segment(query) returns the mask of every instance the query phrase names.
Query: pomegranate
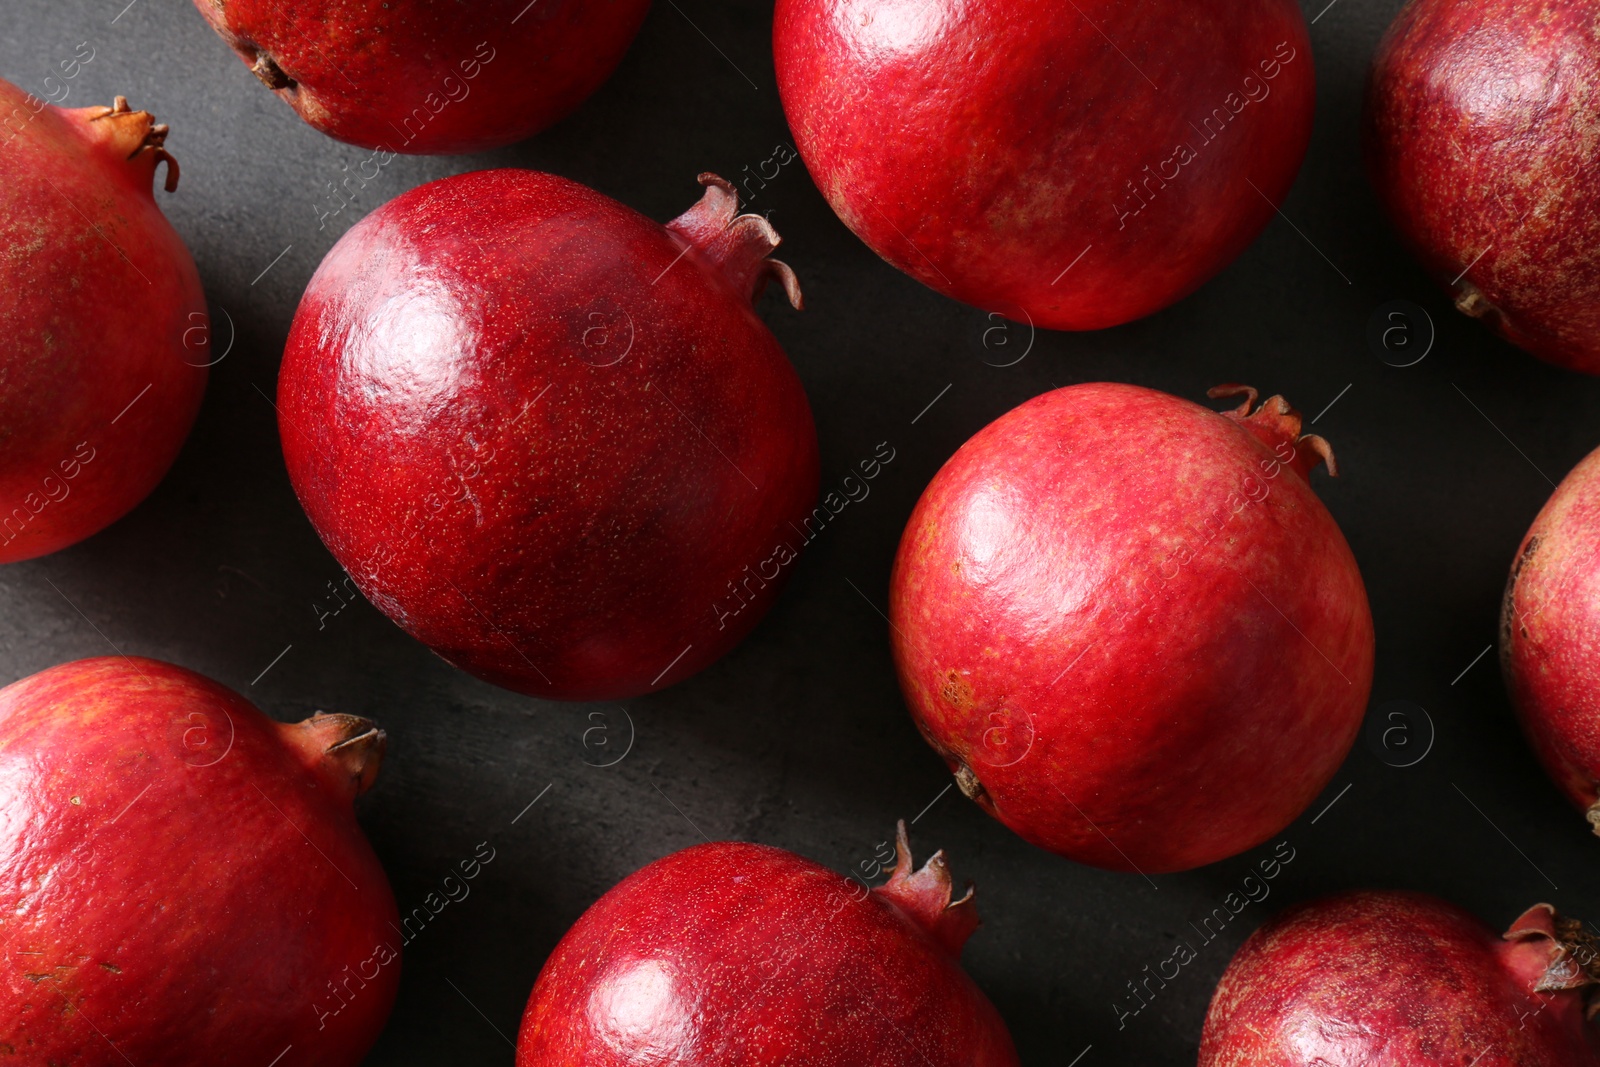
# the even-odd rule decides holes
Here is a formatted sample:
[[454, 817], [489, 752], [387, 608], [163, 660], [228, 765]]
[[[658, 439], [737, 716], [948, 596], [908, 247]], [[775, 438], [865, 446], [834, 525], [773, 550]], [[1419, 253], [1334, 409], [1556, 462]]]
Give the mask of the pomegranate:
[[1600, 453], [1598, 449], [1581, 462], [1563, 481], [1535, 519], [1517, 552], [1503, 600], [1500, 633], [1500, 653], [1504, 677], [1525, 731], [1542, 763], [1565, 795], [1586, 814], [1596, 833], [1600, 835], [1600, 698], [1593, 681], [1600, 669]]
[[446, 4], [431, 0], [312, 0], [286, 4], [275, 0], [194, 0], [199, 11], [261, 81], [317, 130], [354, 145], [400, 153], [465, 153], [511, 144], [545, 128], [575, 109], [612, 74], [650, 8], [648, 0], [486, 0]]
[[840, 219], [885, 260], [941, 293], [994, 312], [1049, 328], [1083, 330], [1116, 325], [1156, 311], [1194, 290], [1236, 257], [1274, 216], [1274, 204], [1287, 194], [1309, 142], [1315, 97], [1308, 29], [1294, 0], [1083, 0], [1065, 9], [1053, 0], [778, 0], [773, 32], [781, 100], [806, 165]]
[[790, 268], [766, 257], [780, 239], [763, 217], [736, 215], [737, 195], [723, 179], [702, 174], [703, 199], [666, 228], [573, 181], [529, 171], [499, 169], [439, 180], [402, 195], [363, 219], [340, 240], [314, 275], [293, 324], [279, 380], [280, 425], [289, 474], [314, 527], [369, 600], [446, 660], [496, 684], [538, 696], [580, 700], [641, 695], [699, 671], [739, 642], [771, 604], [807, 536], [819, 480], [817, 444], [808, 402], [792, 366], [750, 305], [769, 277], [779, 279], [798, 308], [801, 294]]
[[1595, 1067], [1600, 1064], [1600, 1035], [1585, 1019], [1585, 1001], [1600, 978], [1596, 941], [1578, 922], [1562, 918], [1547, 904], [1536, 905], [1517, 919], [1502, 939], [1473, 916], [1448, 903], [1417, 893], [1355, 892], [1302, 904], [1281, 914], [1246, 940], [1223, 976], [1204, 1022], [1199, 1067], [1321, 1067], [1332, 1064], [1395, 1067]]
[[972, 889], [952, 903], [951, 878], [942, 851], [914, 873], [904, 821], [899, 824], [897, 865], [887, 883], [873, 890], [785, 850], [740, 842], [707, 843], [674, 853], [635, 872], [595, 903], [557, 945], [534, 985], [517, 1044], [517, 1067], [621, 1067], [638, 1064], [715, 1064], [719, 1067], [817, 1067], [845, 1063], [881, 1067], [1015, 1067], [1019, 1062], [1008, 1031], [997, 1011], [957, 963], [960, 950], [978, 924]]
[[1600, 141], [1592, 132], [1600, 102], [1600, 26], [1592, 0], [1411, 0], [1380, 44], [1367, 92], [1366, 151], [1371, 179], [1399, 231], [1426, 268], [1453, 293], [1457, 307], [1539, 358], [1575, 370], [1600, 375]]
[[109, 657], [62, 664], [0, 689], [0, 808], [5, 814], [0, 852], [0, 952], [10, 964], [0, 986], [0, 1047], [20, 1063], [108, 1067], [157, 1063], [179, 1067], [258, 1067], [292, 1047], [294, 1065], [356, 1067], [386, 1021], [398, 984], [397, 911], [386, 877], [353, 816], [352, 799], [374, 781], [386, 736], [368, 719], [321, 713], [297, 725], [273, 722], [236, 693], [191, 671], [150, 659]]
[[896, 557], [890, 588], [891, 641], [901, 686], [920, 731], [952, 768], [963, 792], [1028, 841], [1082, 862], [1120, 870], [1177, 871], [1220, 860], [1261, 843], [1292, 821], [1327, 784], [1359, 732], [1373, 671], [1374, 635], [1364, 587], [1343, 534], [1308, 485], [1311, 468], [1334, 457], [1324, 439], [1301, 435], [1301, 417], [1279, 396], [1255, 406], [1257, 392], [1246, 386], [1219, 386], [1211, 396], [1245, 396], [1238, 409], [1220, 414], [1158, 391], [1112, 382], [1056, 389], [1012, 410], [976, 434], [938, 472], [913, 510]]
[[176, 189], [179, 169], [164, 147], [168, 129], [118, 96], [112, 106], [62, 110], [0, 80], [0, 113], [10, 116], [0, 128], [0, 246], [8, 252], [0, 269], [0, 336], [7, 338], [0, 360], [0, 563], [48, 554], [92, 535], [127, 513], [155, 487], [176, 457], [198, 412], [207, 377], [208, 321], [202, 288], [189, 251], [154, 202], [153, 180], [159, 164], [167, 163], [165, 188]]

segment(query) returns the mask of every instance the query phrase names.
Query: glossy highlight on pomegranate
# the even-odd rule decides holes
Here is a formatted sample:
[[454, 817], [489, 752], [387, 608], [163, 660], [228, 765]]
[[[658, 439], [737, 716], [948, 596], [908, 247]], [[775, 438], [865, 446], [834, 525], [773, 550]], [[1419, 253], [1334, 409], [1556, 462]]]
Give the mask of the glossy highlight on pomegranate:
[[1540, 761], [1566, 797], [1585, 812], [1596, 833], [1600, 834], [1600, 622], [1600, 450], [1587, 456], [1561, 483], [1535, 519], [1517, 550], [1503, 601], [1500, 631], [1500, 652], [1503, 675], [1523, 727]]
[[1326, 898], [1289, 909], [1256, 932], [1239, 950], [1219, 984], [1205, 1022], [1198, 1067], [1323, 1067], [1330, 1064], [1393, 1067], [1594, 1067], [1600, 1063], [1600, 1033], [1592, 1022], [1595, 986], [1600, 983], [1600, 950], [1581, 922], [1561, 917], [1548, 903], [1529, 908], [1501, 938], [1470, 913], [1421, 893], [1357, 892]]
[[649, 0], [477, 0], [465, 4], [426, 0], [194, 0], [199, 11], [260, 80], [314, 128], [348, 143], [395, 153], [468, 153], [511, 144], [547, 127], [576, 108], [613, 73], [649, 9]]
[[989, 311], [1053, 329], [1096, 330], [1147, 315], [1187, 295], [1233, 260], [1265, 226], [1292, 184], [1310, 139], [1315, 90], [1309, 37], [1299, 6], [1290, 0], [1084, 0], [1064, 6], [1052, 0], [778, 0], [774, 28], [775, 62], [783, 105], [805, 165], [841, 220], [885, 260], [935, 290]]
[[119, 96], [111, 107], [60, 109], [0, 80], [0, 114], [10, 115], [0, 130], [0, 296], [0, 515], [0, 563], [52, 553], [96, 533], [127, 513], [155, 487], [178, 454], [199, 409], [209, 365], [209, 320], [197, 271], [186, 246], [156, 205], [152, 181], [164, 162], [168, 192], [178, 185], [178, 168], [164, 147], [169, 129]]
[[886, 884], [874, 890], [782, 849], [738, 842], [707, 843], [674, 853], [635, 872], [595, 903], [562, 939], [546, 963], [530, 997], [517, 1043], [517, 1067], [620, 1067], [645, 1063], [717, 1064], [721, 1067], [827, 1067], [838, 1063], [881, 1067], [1016, 1067], [1018, 1058], [1002, 1018], [957, 962], [962, 946], [978, 924], [972, 890], [953, 903], [949, 869], [941, 851], [915, 872], [903, 820], [899, 825], [896, 869]]
[[234, 692], [191, 671], [146, 658], [105, 657], [59, 665], [0, 689], [0, 911], [0, 952], [11, 963], [0, 983], [0, 1049], [21, 1064], [123, 1067], [128, 1063], [199, 1067], [258, 1067], [290, 1045], [297, 1065], [356, 1067], [376, 1038], [393, 1004], [400, 968], [391, 927], [399, 917], [386, 877], [355, 819], [351, 801], [377, 774], [386, 738], [372, 722], [354, 716], [319, 714], [299, 724], [275, 723]]
[[573, 181], [529, 171], [497, 169], [437, 181], [404, 194], [360, 221], [329, 253], [308, 287], [293, 324], [279, 379], [280, 428], [289, 475], [314, 527], [369, 600], [448, 661], [496, 684], [533, 695], [573, 700], [635, 696], [679, 681], [718, 659], [749, 632], [775, 599], [803, 539], [819, 483], [816, 433], [800, 379], [751, 304], [769, 278], [778, 279], [797, 308], [801, 294], [790, 268], [766, 257], [780, 239], [763, 217], [737, 214], [737, 195], [723, 179], [703, 174], [703, 200], [665, 227]]
[[1401, 235], [1431, 274], [1450, 291], [1458, 308], [1537, 357], [1570, 369], [1600, 375], [1600, 140], [1594, 136], [1595, 115], [1600, 111], [1600, 23], [1591, 0], [1412, 0], [1398, 16], [1379, 46], [1366, 95], [1366, 156], [1373, 183]]
[[1360, 729], [1373, 672], [1374, 629], [1360, 573], [1339, 528], [1308, 483], [1314, 465], [1334, 458], [1325, 440], [1301, 434], [1301, 417], [1279, 396], [1260, 403], [1249, 386], [1219, 386], [1211, 396], [1244, 396], [1239, 408], [1222, 414], [1154, 390], [1114, 382], [1059, 388], [1015, 408], [967, 441], [936, 475], [913, 510], [896, 557], [890, 589], [891, 643], [903, 692], [920, 731], [951, 767], [964, 793], [1028, 841], [1083, 863], [1148, 873], [1200, 867], [1259, 845], [1291, 822], [1329, 782]]

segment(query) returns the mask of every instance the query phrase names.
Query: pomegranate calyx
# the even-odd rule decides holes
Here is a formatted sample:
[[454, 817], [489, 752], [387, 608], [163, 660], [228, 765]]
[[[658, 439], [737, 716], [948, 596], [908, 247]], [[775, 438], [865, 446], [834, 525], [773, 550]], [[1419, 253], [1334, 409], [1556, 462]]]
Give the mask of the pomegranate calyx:
[[[1550, 904], [1542, 903], [1529, 909], [1516, 919], [1504, 935], [1505, 940], [1540, 954], [1536, 961], [1542, 968], [1533, 987], [1534, 992], [1547, 993], [1581, 989], [1600, 986], [1600, 938], [1586, 930], [1582, 922], [1562, 916]], [[1587, 1014], [1592, 1019], [1600, 1010], [1600, 1000], [1591, 997]]]
[[959, 761], [954, 771], [954, 778], [959, 789], [966, 797], [981, 806], [986, 804], [989, 800], [988, 794], [981, 781], [969, 765]]
[[755, 214], [738, 215], [738, 195], [734, 185], [719, 176], [708, 172], [699, 175], [698, 180], [705, 191], [697, 203], [667, 225], [667, 229], [686, 240], [707, 260], [718, 268], [738, 292], [755, 302], [771, 279], [777, 279], [783, 287], [790, 303], [796, 310], [804, 308], [798, 279], [788, 264], [767, 257], [781, 242], [781, 238], [766, 218]]
[[1319, 462], [1325, 463], [1330, 476], [1338, 477], [1338, 470], [1332, 447], [1326, 439], [1314, 434], [1302, 434], [1303, 416], [1281, 395], [1270, 396], [1251, 412], [1259, 396], [1259, 391], [1248, 385], [1228, 383], [1209, 388], [1207, 395], [1213, 399], [1241, 396], [1245, 399], [1236, 409], [1220, 413], [1238, 423], [1281, 458], [1284, 443], [1293, 449], [1294, 458], [1284, 463], [1309, 481], [1309, 475]]
[[178, 162], [164, 147], [170, 127], [166, 124], [157, 124], [151, 112], [133, 110], [124, 96], [117, 96], [110, 107], [86, 109], [85, 113], [90, 129], [115, 151], [131, 162], [147, 158], [152, 181], [156, 166], [164, 162], [168, 166], [164, 188], [169, 194], [177, 189], [180, 175]]
[[1492, 303], [1478, 287], [1469, 280], [1462, 278], [1457, 285], [1458, 291], [1454, 299], [1455, 306], [1462, 313], [1470, 317], [1493, 323], [1501, 317], [1501, 310]]
[[287, 75], [271, 56], [264, 52], [257, 52], [250, 66], [251, 72], [269, 89], [276, 91], [295, 88], [298, 83]]
[[1586, 815], [1587, 820], [1591, 825], [1592, 829], [1596, 836], [1600, 836], [1600, 798], [1586, 810]]
[[386, 749], [387, 735], [374, 721], [358, 716], [317, 711], [311, 718], [292, 724], [278, 724], [285, 739], [321, 775], [346, 789], [351, 799], [369, 789], [375, 780]]
[[953, 884], [947, 860], [942, 850], [930, 857], [921, 869], [913, 871], [913, 861], [905, 820], [897, 823], [897, 864], [888, 881], [872, 891], [889, 900], [955, 957], [959, 957], [965, 943], [979, 924], [973, 886], [969, 881], [964, 897], [952, 903]]

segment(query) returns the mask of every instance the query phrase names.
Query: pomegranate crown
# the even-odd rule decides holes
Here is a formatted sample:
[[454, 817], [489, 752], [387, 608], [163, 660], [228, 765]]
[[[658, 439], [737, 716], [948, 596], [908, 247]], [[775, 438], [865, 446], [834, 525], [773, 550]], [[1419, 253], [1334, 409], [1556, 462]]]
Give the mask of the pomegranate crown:
[[959, 956], [965, 943], [979, 924], [973, 886], [969, 881], [964, 897], [952, 903], [953, 883], [944, 851], [940, 850], [927, 860], [921, 869], [913, 871], [913, 861], [906, 824], [903, 819], [897, 822], [897, 864], [888, 881], [873, 891], [893, 903], [954, 956]]
[[722, 272], [736, 290], [754, 302], [773, 278], [780, 282], [794, 309], [804, 308], [798, 279], [788, 264], [767, 257], [782, 241], [766, 217], [753, 214], [738, 215], [738, 195], [734, 185], [719, 176], [708, 172], [699, 175], [698, 180], [705, 190], [697, 204], [666, 225], [667, 229], [685, 239]]
[[1339, 474], [1332, 447], [1326, 439], [1314, 434], [1302, 434], [1303, 416], [1281, 395], [1271, 396], [1252, 411], [1260, 392], [1249, 385], [1227, 383], [1208, 389], [1207, 396], [1216, 399], [1243, 395], [1244, 400], [1237, 408], [1220, 414], [1238, 423], [1281, 458], [1283, 445], [1287, 444], [1293, 451], [1293, 458], [1284, 461], [1306, 479], [1319, 462], [1325, 463], [1331, 477]]
[[315, 773], [351, 799], [369, 789], [376, 778], [386, 750], [387, 735], [374, 721], [358, 716], [317, 711], [311, 718], [295, 723], [278, 723], [278, 729], [283, 738]]
[[164, 162], [167, 166], [164, 189], [170, 193], [177, 190], [180, 173], [177, 161], [164, 147], [170, 126], [156, 123], [151, 112], [133, 110], [124, 96], [116, 96], [112, 106], [81, 110], [91, 128], [104, 137], [106, 142], [130, 162], [148, 159], [152, 179], [156, 165]]
[[1506, 941], [1540, 954], [1538, 962], [1544, 966], [1534, 986], [1534, 992], [1550, 993], [1585, 989], [1588, 1000], [1586, 1018], [1593, 1019], [1600, 1014], [1600, 944], [1600, 939], [1585, 929], [1580, 921], [1562, 916], [1549, 903], [1541, 903], [1529, 909], [1516, 919], [1504, 935]]

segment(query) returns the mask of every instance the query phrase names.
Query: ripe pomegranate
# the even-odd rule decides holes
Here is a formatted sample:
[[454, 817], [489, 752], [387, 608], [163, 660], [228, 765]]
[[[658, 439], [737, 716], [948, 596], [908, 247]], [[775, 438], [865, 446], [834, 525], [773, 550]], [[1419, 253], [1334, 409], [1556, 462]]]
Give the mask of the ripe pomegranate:
[[958, 954], [978, 923], [972, 889], [952, 904], [951, 877], [942, 851], [915, 874], [903, 820], [899, 826], [897, 863], [889, 882], [874, 890], [782, 849], [738, 842], [707, 843], [674, 853], [635, 872], [595, 903], [556, 946], [534, 986], [517, 1041], [517, 1067], [621, 1067], [639, 1064], [716, 1064], [722, 1067], [818, 1067], [842, 1063], [883, 1067], [1015, 1067], [1019, 1062], [1008, 1031], [995, 1008], [959, 966]]
[[281, 3], [277, 0], [194, 0], [200, 12], [260, 80], [316, 129], [348, 143], [391, 152], [428, 154], [473, 152], [513, 143], [545, 128], [575, 109], [612, 74], [643, 21], [650, 0], [481, 0], [449, 4], [431, 0], [321, 0]]
[[964, 793], [1030, 842], [1082, 862], [1119, 870], [1176, 871], [1220, 860], [1261, 843], [1292, 821], [1327, 784], [1359, 732], [1373, 671], [1374, 635], [1364, 587], [1348, 545], [1307, 481], [1317, 461], [1335, 462], [1324, 439], [1301, 435], [1301, 417], [1279, 396], [1263, 402], [1246, 386], [1219, 386], [1211, 396], [1244, 395], [1239, 408], [1221, 414], [1154, 390], [1111, 382], [1060, 388], [1015, 408], [976, 434], [938, 472], [915, 507], [898, 550], [890, 588], [891, 642], [903, 692], [924, 736], [951, 766]]
[[1274, 216], [1274, 204], [1288, 192], [1309, 142], [1315, 97], [1308, 29], [1294, 0], [1085, 0], [1066, 8], [1053, 0], [777, 0], [774, 32], [776, 69], [782, 101], [804, 162], [840, 219], [886, 261], [939, 292], [988, 310], [1050, 328], [1084, 330], [1119, 324], [1156, 311], [1194, 290], [1238, 255]]
[[1475, 917], [1444, 901], [1414, 893], [1357, 891], [1290, 908], [1252, 935], [1233, 958], [1212, 1000], [1202, 1037], [1198, 1067], [1324, 1067], [1331, 1064], [1394, 1067], [1593, 1067], [1600, 1064], [1600, 1033], [1585, 1021], [1585, 1000], [1600, 981], [1598, 942], [1578, 922], [1562, 918], [1546, 903], [1520, 915], [1502, 939]]
[[0, 954], [10, 963], [0, 984], [0, 1047], [20, 1064], [125, 1067], [127, 1063], [199, 1067], [258, 1067], [293, 1047], [293, 1065], [356, 1067], [388, 1017], [398, 984], [397, 909], [384, 873], [355, 820], [351, 800], [373, 783], [386, 737], [372, 722], [352, 716], [319, 714], [299, 724], [275, 723], [230, 689], [182, 668], [149, 659], [109, 657], [62, 664], [0, 689], [0, 913]]
[[12, 562], [56, 551], [100, 531], [133, 508], [155, 487], [175, 459], [197, 414], [208, 374], [208, 319], [200, 281], [189, 251], [155, 203], [152, 186], [157, 166], [166, 162], [166, 189], [176, 189], [179, 169], [164, 147], [168, 129], [118, 96], [113, 106], [62, 110], [0, 80], [0, 113], [10, 116], [0, 128], [0, 247], [7, 252], [0, 267], [0, 335], [6, 339], [0, 358], [0, 562]]
[[446, 660], [496, 684], [538, 696], [591, 700], [643, 694], [686, 677], [728, 652], [768, 609], [805, 539], [819, 479], [815, 428], [798, 376], [750, 304], [770, 276], [780, 280], [797, 308], [801, 294], [790, 268], [766, 257], [780, 239], [761, 216], [737, 216], [733, 187], [706, 174], [704, 199], [666, 228], [579, 184], [532, 171], [498, 170], [452, 177], [414, 189], [367, 216], [339, 241], [313, 277], [293, 324], [279, 380], [280, 425], [289, 474], [314, 527], [369, 600]]
[[1401, 12], [1380, 45], [1367, 92], [1366, 151], [1371, 179], [1403, 238], [1430, 272], [1453, 293], [1457, 307], [1536, 356], [1569, 369], [1600, 375], [1600, 140], [1592, 134], [1600, 100], [1600, 27], [1592, 0], [1413, 0]]
[[1600, 453], [1598, 449], [1581, 462], [1562, 482], [1536, 518], [1517, 551], [1503, 601], [1500, 632], [1500, 652], [1503, 672], [1514, 704], [1537, 755], [1564, 794], [1586, 814], [1596, 833], [1600, 835], [1600, 697], [1593, 682], [1600, 669]]

